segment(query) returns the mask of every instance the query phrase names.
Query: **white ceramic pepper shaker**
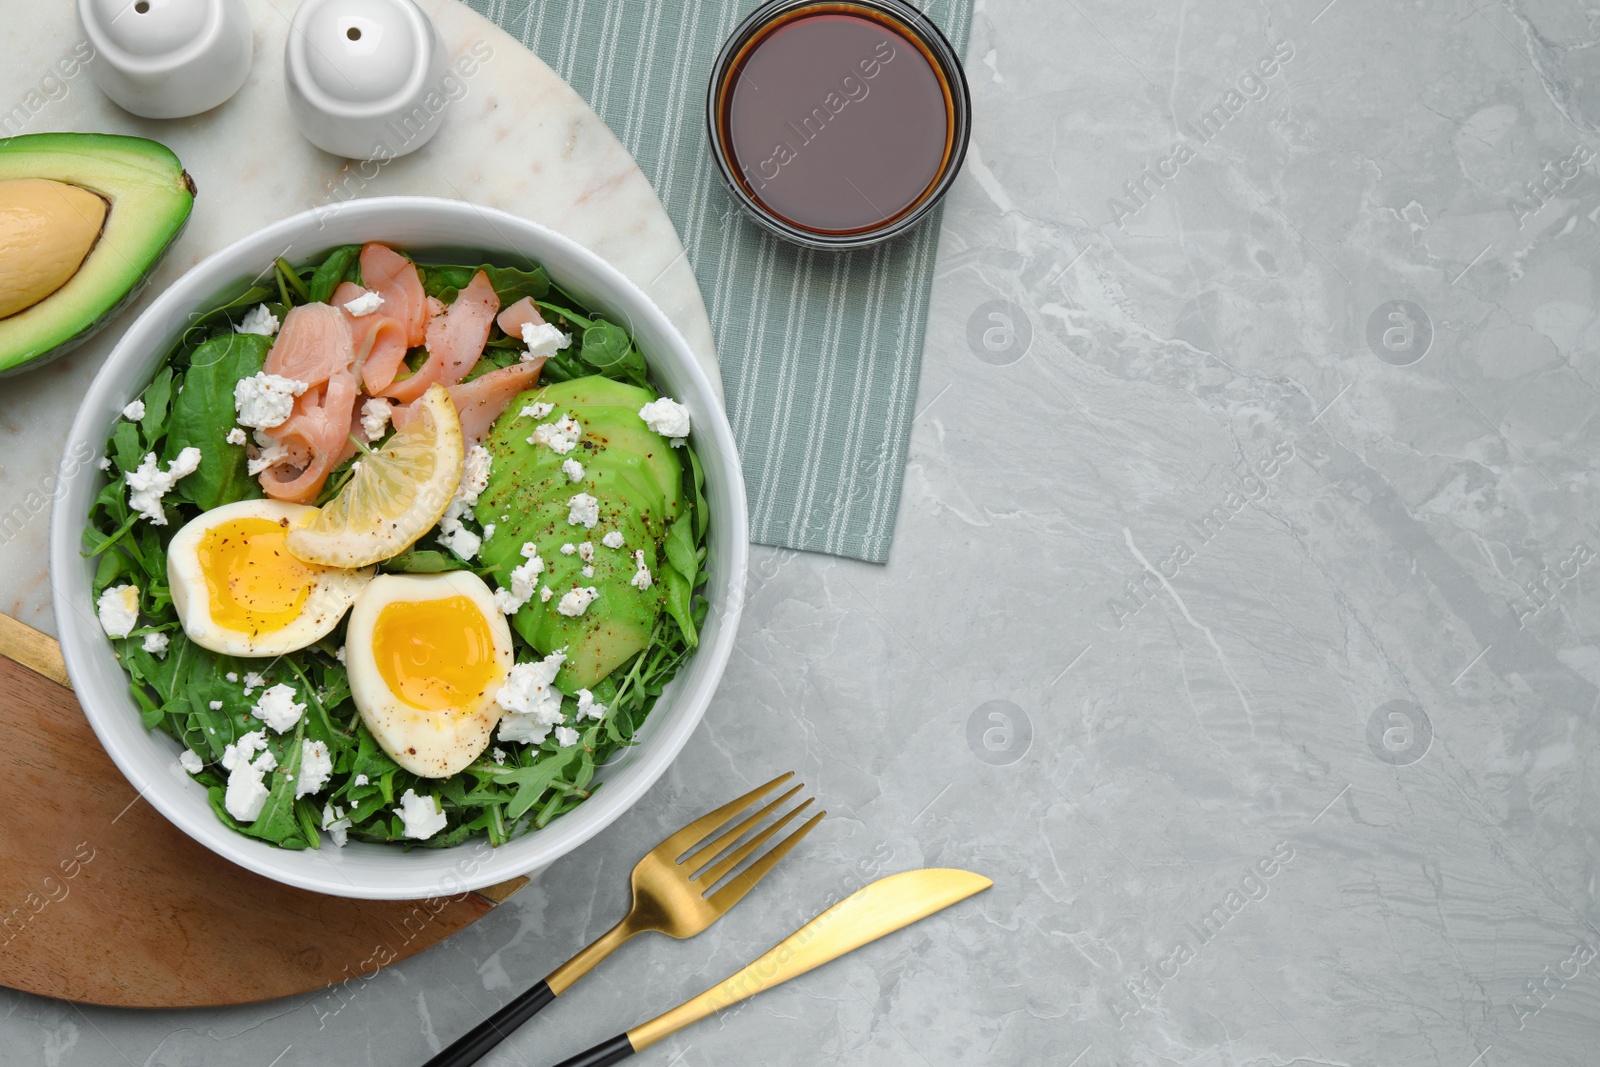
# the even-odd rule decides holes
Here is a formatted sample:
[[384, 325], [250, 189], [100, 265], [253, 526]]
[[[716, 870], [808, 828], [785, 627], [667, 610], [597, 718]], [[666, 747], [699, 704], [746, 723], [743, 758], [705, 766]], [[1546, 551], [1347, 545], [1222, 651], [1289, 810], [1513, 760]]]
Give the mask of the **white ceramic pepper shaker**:
[[237, 92], [249, 74], [253, 51], [252, 26], [242, 0], [77, 0], [76, 7], [80, 28], [97, 53], [89, 68], [94, 81], [113, 102], [133, 114], [147, 118], [178, 118], [198, 114], [222, 104]]
[[441, 86], [447, 63], [444, 45], [434, 25], [412, 0], [304, 0], [294, 17], [285, 55], [286, 90], [292, 115], [305, 136], [321, 149], [347, 158], [387, 160], [413, 152], [428, 142], [437, 130], [450, 99]]

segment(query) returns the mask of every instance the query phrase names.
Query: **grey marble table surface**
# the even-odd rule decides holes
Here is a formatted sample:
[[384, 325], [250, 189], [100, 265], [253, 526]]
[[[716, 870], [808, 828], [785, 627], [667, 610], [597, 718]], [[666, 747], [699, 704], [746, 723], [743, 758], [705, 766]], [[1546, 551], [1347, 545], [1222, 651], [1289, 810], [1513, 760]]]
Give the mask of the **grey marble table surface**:
[[626, 906], [626, 873], [641, 853], [688, 816], [782, 769], [797, 769], [832, 813], [793, 861], [713, 931], [689, 942], [636, 941], [489, 1057], [493, 1065], [553, 1063], [700, 990], [757, 955], [828, 899], [881, 873], [924, 865], [964, 865], [996, 880], [983, 896], [680, 1035], [640, 1059], [669, 1065], [1575, 1065], [1600, 1063], [1600, 810], [1596, 806], [1597, 591], [1600, 332], [1594, 271], [1600, 226], [1600, 7], [1547, 0], [1490, 2], [980, 0], [968, 62], [977, 113], [972, 153], [948, 205], [905, 494], [892, 560], [883, 567], [757, 548], [745, 623], [721, 692], [680, 761], [634, 811], [472, 929], [345, 991], [229, 1010], [121, 1013], [0, 992], [0, 1064], [417, 1064], [611, 924]]

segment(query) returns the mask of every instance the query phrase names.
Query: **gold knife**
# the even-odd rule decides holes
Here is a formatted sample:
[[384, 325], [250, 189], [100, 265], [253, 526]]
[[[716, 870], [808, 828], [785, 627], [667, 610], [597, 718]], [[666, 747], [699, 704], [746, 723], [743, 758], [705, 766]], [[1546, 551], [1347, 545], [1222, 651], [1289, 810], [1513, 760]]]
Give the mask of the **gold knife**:
[[756, 961], [709, 990], [659, 1016], [559, 1064], [557, 1067], [607, 1067], [734, 1003], [807, 972], [842, 955], [948, 907], [993, 885], [991, 879], [959, 869], [922, 869], [895, 874], [873, 882], [816, 917]]

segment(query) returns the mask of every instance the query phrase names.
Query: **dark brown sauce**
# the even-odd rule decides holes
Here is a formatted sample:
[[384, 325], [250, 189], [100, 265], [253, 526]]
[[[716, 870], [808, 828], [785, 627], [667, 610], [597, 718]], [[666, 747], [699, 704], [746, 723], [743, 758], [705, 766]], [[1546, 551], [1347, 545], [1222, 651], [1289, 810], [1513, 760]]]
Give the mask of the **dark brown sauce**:
[[732, 167], [752, 197], [777, 216], [803, 229], [836, 234], [874, 229], [910, 211], [930, 193], [950, 159], [953, 140], [953, 104], [949, 87], [927, 48], [885, 16], [846, 4], [818, 3], [777, 20], [754, 37], [731, 66], [719, 121]]

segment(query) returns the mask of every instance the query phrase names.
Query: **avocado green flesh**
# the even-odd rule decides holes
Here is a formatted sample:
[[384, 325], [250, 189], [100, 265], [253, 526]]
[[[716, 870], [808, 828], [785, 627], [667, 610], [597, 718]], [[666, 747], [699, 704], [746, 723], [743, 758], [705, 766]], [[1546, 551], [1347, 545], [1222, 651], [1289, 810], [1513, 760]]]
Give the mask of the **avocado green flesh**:
[[[509, 588], [511, 571], [523, 563], [522, 544], [535, 543], [546, 568], [538, 583], [553, 590], [548, 603], [536, 595], [510, 622], [542, 654], [565, 648], [568, 657], [556, 682], [566, 692], [592, 686], [647, 646], [665, 604], [659, 583], [643, 591], [630, 585], [637, 569], [634, 553], [641, 550], [653, 579], [659, 581], [662, 542], [669, 524], [681, 509], [683, 465], [669, 443], [640, 420], [637, 409], [656, 398], [650, 391], [602, 378], [583, 378], [527, 392], [515, 398], [484, 441], [493, 458], [489, 483], [475, 509], [480, 522], [497, 526], [480, 553], [501, 588]], [[539, 424], [557, 421], [566, 414], [576, 419], [585, 430], [575, 449], [566, 455], [527, 440]], [[569, 523], [570, 499], [580, 492], [597, 498], [599, 519], [592, 529]], [[573, 589], [592, 585], [599, 594], [581, 616], [566, 616], [557, 611], [561, 596]], [[584, 577], [582, 557], [560, 553], [562, 544], [594, 544], [594, 576]], [[525, 406], [542, 401], [554, 405], [547, 418], [536, 420], [519, 414]], [[584, 465], [584, 479], [574, 484], [561, 467], [568, 458]], [[613, 529], [623, 534], [623, 548], [606, 548], [601, 539]]]
[[0, 375], [64, 353], [85, 340], [133, 297], [186, 223], [193, 204], [194, 186], [175, 155], [163, 145], [143, 138], [101, 134], [47, 133], [0, 139], [0, 181], [17, 178], [45, 178], [78, 186], [102, 196], [110, 206], [100, 238], [72, 278], [45, 299], [0, 321]]

